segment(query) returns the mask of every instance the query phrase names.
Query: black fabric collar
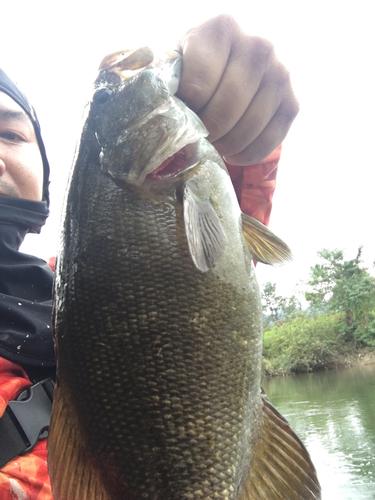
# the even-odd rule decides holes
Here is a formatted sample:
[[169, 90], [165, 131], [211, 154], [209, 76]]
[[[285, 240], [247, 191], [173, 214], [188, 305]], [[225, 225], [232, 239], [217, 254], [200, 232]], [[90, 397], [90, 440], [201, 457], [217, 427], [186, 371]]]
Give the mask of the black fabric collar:
[[42, 226], [44, 225], [49, 214], [49, 210], [46, 201], [39, 202], [30, 200], [5, 196], [0, 196], [0, 224], [17, 224], [27, 229], [27, 232], [40, 233]]
[[26, 367], [52, 367], [55, 363], [53, 341], [51, 329], [51, 315], [52, 307], [51, 298], [52, 292], [53, 274], [46, 262], [36, 257], [20, 252], [19, 248], [25, 236], [29, 232], [39, 233], [48, 216], [47, 201], [39, 202], [9, 197], [0, 196], [0, 356]]

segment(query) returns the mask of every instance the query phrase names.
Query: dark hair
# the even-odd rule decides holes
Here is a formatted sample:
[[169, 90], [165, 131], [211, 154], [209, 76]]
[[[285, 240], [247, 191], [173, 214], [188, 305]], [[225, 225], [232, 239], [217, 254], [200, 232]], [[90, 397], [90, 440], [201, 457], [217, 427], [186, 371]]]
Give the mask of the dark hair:
[[41, 134], [41, 129], [34, 109], [25, 96], [11, 79], [7, 75], [0, 67], [0, 90], [13, 99], [28, 115], [34, 127], [40, 150], [43, 162], [44, 173], [43, 188], [43, 198], [49, 206], [49, 176], [50, 170], [43, 140]]

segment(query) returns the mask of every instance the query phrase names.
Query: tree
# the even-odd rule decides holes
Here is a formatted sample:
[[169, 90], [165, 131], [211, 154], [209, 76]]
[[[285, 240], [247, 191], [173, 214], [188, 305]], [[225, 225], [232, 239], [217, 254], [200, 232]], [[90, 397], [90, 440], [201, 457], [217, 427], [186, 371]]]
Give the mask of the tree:
[[[317, 264], [311, 268], [311, 275], [308, 283], [310, 290], [306, 292], [306, 298], [314, 309], [321, 311], [327, 309], [344, 313], [346, 341], [352, 339], [357, 328], [360, 327], [358, 332], [364, 332], [363, 325], [369, 325], [369, 315], [375, 307], [375, 278], [369, 274], [368, 270], [362, 266], [362, 247], [359, 247], [356, 258], [345, 262], [343, 251], [338, 249], [331, 251], [324, 249], [318, 252], [318, 256], [322, 259], [323, 263]], [[365, 333], [369, 333], [368, 327]]]
[[271, 322], [275, 322], [281, 319], [285, 319], [289, 317], [296, 311], [301, 307], [299, 302], [295, 296], [287, 298], [280, 296], [276, 295], [276, 284], [274, 283], [267, 282], [265, 286], [262, 294], [263, 304], [265, 312], [269, 312]]
[[291, 295], [293, 296], [283, 300], [285, 301], [282, 305], [282, 313], [284, 318], [288, 318], [292, 316], [297, 312], [295, 311], [301, 310], [301, 304], [295, 295]]
[[280, 301], [282, 301], [282, 297], [276, 295], [276, 283], [267, 282], [264, 287], [262, 295], [263, 303], [265, 311], [270, 313], [270, 317], [271, 321], [275, 322], [279, 319]]
[[307, 285], [311, 287], [305, 294], [306, 299], [315, 310], [325, 310], [332, 295], [336, 280], [340, 271], [343, 259], [343, 250], [337, 250], [330, 251], [326, 249], [322, 249], [321, 251], [318, 251], [318, 256], [323, 260], [322, 264], [318, 263], [313, 267], [311, 267], [311, 275]]

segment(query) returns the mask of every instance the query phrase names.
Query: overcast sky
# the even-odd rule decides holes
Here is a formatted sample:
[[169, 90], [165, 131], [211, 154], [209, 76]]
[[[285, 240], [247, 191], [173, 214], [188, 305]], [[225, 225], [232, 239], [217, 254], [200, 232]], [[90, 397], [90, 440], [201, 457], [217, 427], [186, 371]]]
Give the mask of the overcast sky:
[[348, 258], [353, 258], [359, 245], [364, 245], [364, 256], [369, 266], [375, 259], [375, 237], [373, 233], [375, 103], [375, 90], [373, 4], [370, 0], [353, 2], [322, 0], [311, 2], [274, 0], [251, 1], [235, 0], [224, 1], [154, 2], [114, 2], [109, 0], [99, 4], [83, 1], [61, 3], [34, 0], [13, 2], [1, 6], [1, 31], [0, 66], [18, 82], [37, 110], [51, 165], [51, 218], [40, 236], [27, 236], [23, 250], [45, 258], [55, 255], [60, 212], [65, 186], [81, 124], [82, 111], [102, 56], [115, 50], [149, 44], [168, 48], [189, 28], [220, 12], [231, 13], [248, 33], [260, 35], [271, 40], [280, 59], [290, 70], [295, 91], [302, 108], [284, 144], [270, 227], [291, 246], [295, 260], [282, 268], [272, 269], [259, 265], [257, 271], [261, 283], [268, 281], [277, 283], [279, 293], [290, 295], [297, 281], [307, 278], [310, 266], [317, 262], [316, 252], [323, 247], [345, 249]]

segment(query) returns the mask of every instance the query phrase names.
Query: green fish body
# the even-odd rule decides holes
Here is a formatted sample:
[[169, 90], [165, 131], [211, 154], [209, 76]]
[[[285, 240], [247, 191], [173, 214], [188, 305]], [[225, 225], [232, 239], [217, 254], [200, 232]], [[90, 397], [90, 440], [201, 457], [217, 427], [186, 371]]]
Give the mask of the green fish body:
[[101, 69], [89, 107], [67, 193], [54, 291], [54, 328], [58, 365], [58, 375], [48, 447], [51, 482], [55, 500], [157, 500], [320, 499], [318, 480], [306, 450], [285, 421], [261, 394], [262, 316], [260, 295], [252, 261], [254, 257], [262, 261], [282, 260], [288, 256], [288, 248], [262, 225], [242, 215], [228, 173], [218, 153], [204, 138], [206, 131], [195, 115], [175, 96], [182, 65], [179, 57], [137, 68], [125, 66], [127, 57], [120, 63]]

